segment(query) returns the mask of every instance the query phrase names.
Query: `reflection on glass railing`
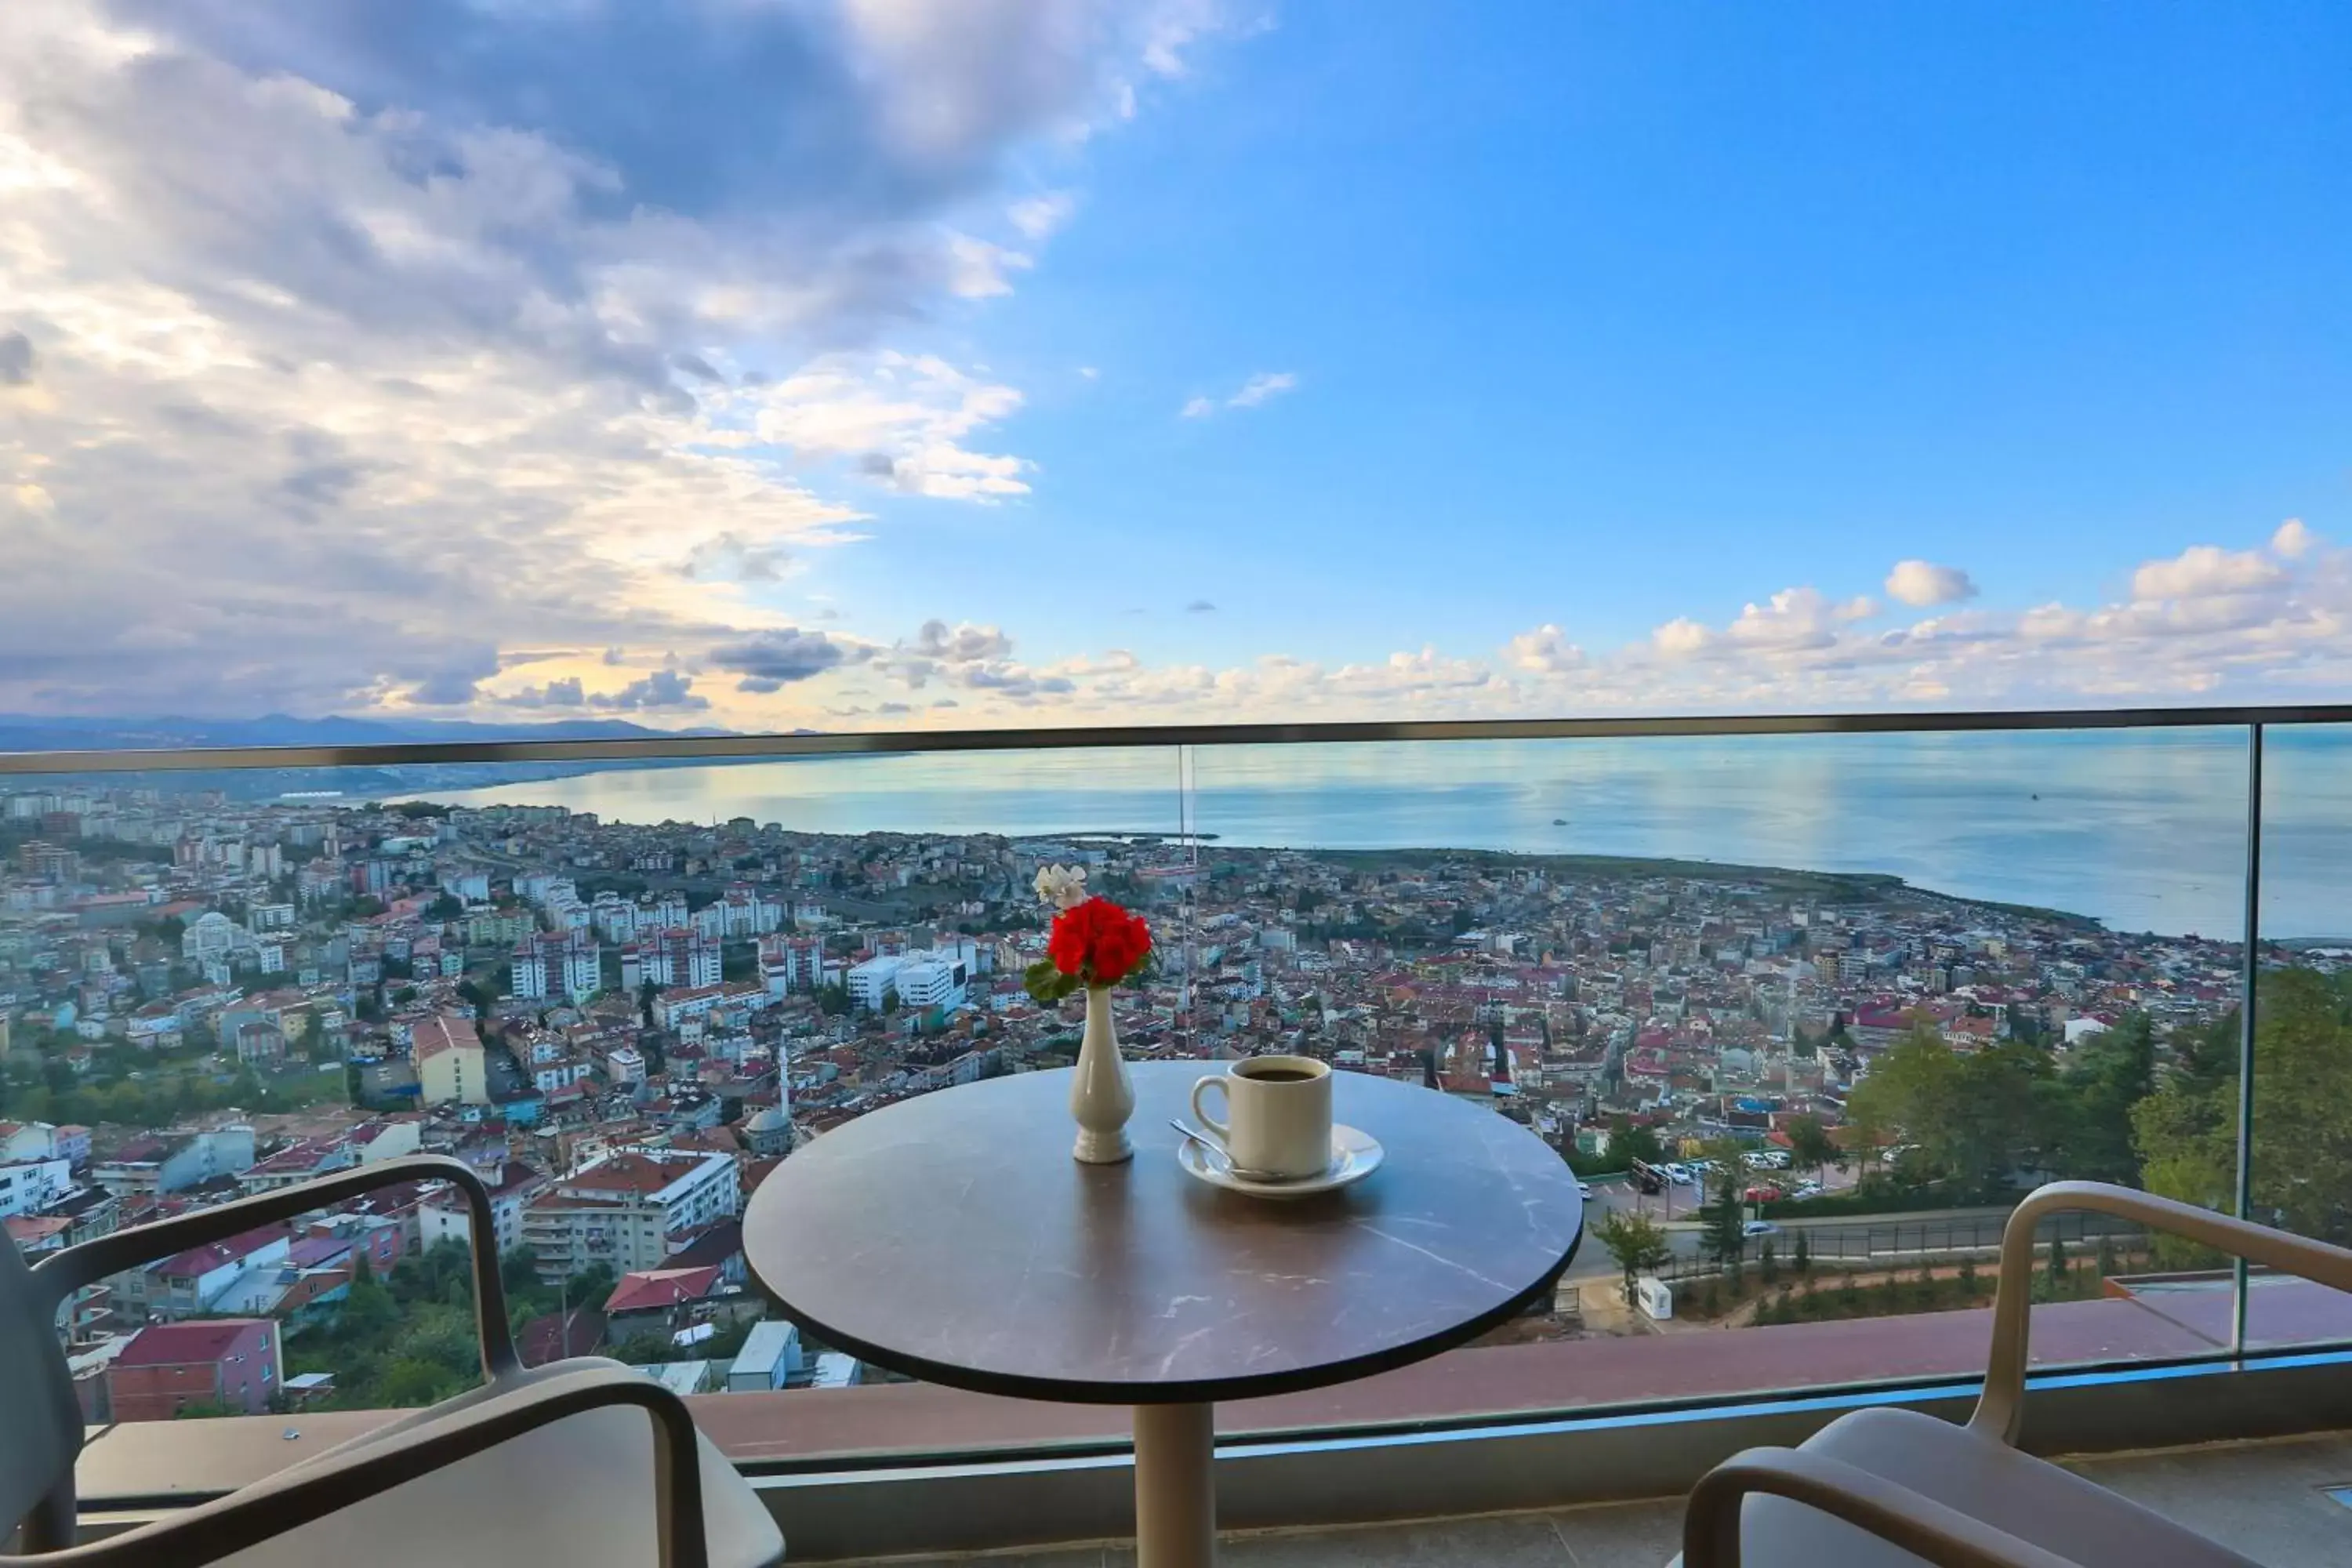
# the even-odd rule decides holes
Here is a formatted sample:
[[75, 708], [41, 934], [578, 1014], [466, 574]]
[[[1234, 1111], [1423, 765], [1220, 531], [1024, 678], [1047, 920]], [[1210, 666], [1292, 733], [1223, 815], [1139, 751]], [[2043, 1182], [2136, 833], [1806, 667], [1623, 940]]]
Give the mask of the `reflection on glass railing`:
[[[2250, 1210], [2252, 1218], [2312, 1237], [2352, 1247], [2352, 900], [2345, 895], [2343, 869], [2352, 859], [2352, 780], [2342, 764], [2352, 743], [2352, 727], [2267, 728], [2263, 739], [2263, 879], [2260, 916], [2262, 971], [2255, 1013]], [[2243, 1317], [2246, 1342], [2267, 1347], [2352, 1341], [2352, 1296], [2285, 1275], [2256, 1272], [2251, 1279]], [[2213, 1086], [2211, 1115], [2225, 1106], [2234, 1116], [2238, 1063], [2232, 1058]]]
[[[643, 1364], [682, 1393], [836, 1387], [889, 1376], [775, 1320], [744, 1267], [739, 1218], [749, 1193], [805, 1139], [909, 1096], [1072, 1059], [1080, 1023], [1023, 999], [1019, 973], [1045, 941], [1034, 873], [1046, 859], [1091, 864], [1097, 885], [1160, 915], [1179, 910], [1191, 873], [1179, 839], [1174, 753], [985, 758], [951, 792], [918, 764], [857, 806], [825, 794], [824, 762], [737, 771], [777, 786], [738, 811], [633, 816], [500, 801], [514, 786], [432, 771], [432, 796], [347, 797], [326, 773], [208, 775], [197, 784], [32, 781], [0, 792], [1, 1156], [10, 1237], [37, 1254], [111, 1229], [422, 1151], [460, 1157], [489, 1184], [509, 1308], [527, 1362], [596, 1352]], [[408, 1183], [120, 1275], [80, 1297], [62, 1325], [94, 1420], [430, 1403], [476, 1381], [467, 1208], [446, 1184]], [[1140, 1049], [1171, 1049], [1181, 989], [1172, 978], [1141, 994], [1126, 1034]], [[830, 832], [846, 810], [921, 813], [927, 800], [950, 826], [920, 832]], [[587, 799], [655, 789], [658, 767], [577, 779]], [[150, 1374], [203, 1363], [220, 1376]]]
[[[1877, 1337], [1866, 1363], [1833, 1328], [1814, 1334], [1819, 1373], [1783, 1354], [1764, 1364], [1699, 1328], [1822, 1325], [1990, 1306], [2006, 1214], [2024, 1190], [2053, 1177], [2189, 1181], [2187, 1133], [2158, 1121], [2159, 1086], [2234, 1062], [2246, 791], [2244, 731], [2187, 728], [2165, 731], [1197, 748], [1191, 758], [1201, 850], [1197, 1036], [1245, 1051], [1271, 1040], [1486, 1101], [1551, 1139], [1587, 1181], [1589, 1238], [1555, 1301], [1496, 1339], [1667, 1339], [1643, 1393], [1728, 1391], [1806, 1374], [1826, 1381], [1970, 1371], [1980, 1333]], [[2163, 1267], [2150, 1239], [2092, 1215], [2053, 1224], [2028, 1286], [2038, 1303], [2104, 1302]], [[2094, 1335], [2044, 1334], [2040, 1359], [2191, 1353], [2195, 1331], [2126, 1310]], [[2217, 1142], [2229, 1169], [2234, 1125]]]
[[[617, 1353], [685, 1392], [803, 1390], [889, 1377], [774, 1319], [743, 1266], [739, 1220], [748, 1194], [804, 1141], [910, 1096], [1074, 1058], [1077, 1012], [1031, 1004], [1020, 979], [1045, 942], [1035, 871], [1066, 863], [1153, 921], [1160, 962], [1119, 1022], [1130, 1055], [1199, 1058], [1286, 1049], [1475, 1100], [1550, 1141], [1589, 1184], [1589, 1237], [1558, 1293], [1489, 1342], [1641, 1341], [1717, 1388], [1965, 1371], [1981, 1335], [1929, 1335], [1859, 1362], [1837, 1322], [1980, 1308], [1991, 1299], [2000, 1225], [2020, 1193], [2053, 1176], [2115, 1179], [2228, 1207], [2233, 1189], [2245, 747], [2242, 730], [1220, 748], [896, 756], [599, 769], [519, 783], [438, 769], [413, 794], [371, 773], [372, 799], [333, 793], [331, 773], [20, 782], [0, 790], [0, 1134], [16, 1179], [9, 1234], [33, 1253], [115, 1226], [423, 1150], [465, 1158], [489, 1182], [510, 1313], [528, 1360]], [[63, 1322], [93, 1419], [429, 1402], [474, 1380], [466, 1210], [450, 1192], [406, 1184], [121, 1276], [84, 1295]], [[2077, 1217], [2051, 1231], [2030, 1287], [2055, 1310], [2042, 1357], [2193, 1354], [2232, 1303], [2191, 1258], [2130, 1230]], [[194, 1355], [181, 1324], [269, 1322], [271, 1375], [165, 1391], [141, 1369]], [[1817, 1367], [1705, 1371], [1717, 1325], [1811, 1332]], [[2118, 1296], [2158, 1308], [2091, 1323]]]

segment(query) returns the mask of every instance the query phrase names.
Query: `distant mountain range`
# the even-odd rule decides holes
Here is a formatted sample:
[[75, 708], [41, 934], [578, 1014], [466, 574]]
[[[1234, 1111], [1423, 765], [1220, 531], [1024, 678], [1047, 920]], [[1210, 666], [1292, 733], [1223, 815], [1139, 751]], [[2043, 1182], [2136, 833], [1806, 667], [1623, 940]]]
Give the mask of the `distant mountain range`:
[[[620, 720], [565, 720], [537, 723], [480, 723], [456, 721], [299, 718], [277, 713], [252, 720], [209, 720], [167, 717], [117, 719], [0, 714], [0, 752], [357, 745], [527, 740], [586, 740], [725, 735], [733, 732], [718, 727], [664, 731]], [[215, 788], [247, 799], [267, 799], [289, 793], [336, 793], [363, 800], [552, 778], [612, 768], [713, 764], [709, 761], [647, 759], [629, 762], [414, 764], [385, 767], [217, 769], [110, 774], [106, 779], [114, 785], [147, 784], [180, 788]], [[0, 777], [0, 790], [27, 787], [33, 779]]]
[[0, 714], [0, 752], [388, 744], [404, 742], [649, 738], [669, 735], [710, 736], [731, 732], [717, 727], [664, 731], [620, 720], [579, 719], [531, 723], [488, 724], [457, 721], [360, 719], [332, 716], [310, 720], [276, 713], [251, 720], [208, 720], [173, 717], [96, 718]]

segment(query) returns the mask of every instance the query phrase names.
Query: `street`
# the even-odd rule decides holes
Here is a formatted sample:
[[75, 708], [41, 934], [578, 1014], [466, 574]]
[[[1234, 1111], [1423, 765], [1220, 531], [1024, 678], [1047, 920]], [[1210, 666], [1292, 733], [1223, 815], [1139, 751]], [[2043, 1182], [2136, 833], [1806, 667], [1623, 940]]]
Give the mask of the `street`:
[[[1862, 1267], [1911, 1261], [1921, 1256], [1989, 1250], [1998, 1247], [2010, 1211], [2004, 1205], [1872, 1215], [1779, 1220], [1780, 1234], [1770, 1238], [1785, 1261], [1794, 1249], [1796, 1233], [1804, 1232], [1810, 1256], [1819, 1264]], [[1663, 1272], [1671, 1279], [1699, 1268], [1701, 1231], [1695, 1215], [1700, 1201], [1696, 1188], [1669, 1188], [1666, 1194], [1642, 1196], [1626, 1182], [1602, 1181], [1590, 1184], [1593, 1196], [1587, 1202], [1586, 1237], [1564, 1279], [1572, 1282], [1614, 1277], [1618, 1268], [1596, 1231], [1608, 1212], [1636, 1209], [1664, 1225], [1675, 1261]], [[2053, 1219], [2044, 1229], [2071, 1244], [2105, 1234], [2134, 1233], [2137, 1227], [2108, 1216], [2071, 1213]], [[1754, 1260], [1766, 1238], [1751, 1240], [1748, 1256]]]

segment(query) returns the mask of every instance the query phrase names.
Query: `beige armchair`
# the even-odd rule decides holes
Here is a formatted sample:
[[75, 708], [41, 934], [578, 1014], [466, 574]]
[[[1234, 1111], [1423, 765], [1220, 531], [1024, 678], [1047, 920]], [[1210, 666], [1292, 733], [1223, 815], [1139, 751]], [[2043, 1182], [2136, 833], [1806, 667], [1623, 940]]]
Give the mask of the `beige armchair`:
[[[329, 1563], [350, 1568], [373, 1563], [659, 1564], [664, 1568], [761, 1568], [782, 1561], [783, 1540], [760, 1499], [696, 1429], [681, 1400], [635, 1369], [603, 1358], [572, 1358], [533, 1369], [521, 1367], [509, 1332], [488, 1191], [470, 1168], [453, 1159], [422, 1156], [394, 1160], [96, 1238], [27, 1267], [12, 1244], [0, 1247], [0, 1537], [20, 1526], [26, 1558], [0, 1554], [0, 1562], [161, 1568], [222, 1563], [257, 1568]], [[465, 1194], [472, 1217], [474, 1291], [486, 1384], [458, 1397], [412, 1414], [257, 1483], [123, 1533], [76, 1547], [75, 1461], [83, 1442], [82, 1418], [54, 1327], [60, 1307], [78, 1289], [121, 1270], [404, 1181], [447, 1180]]]
[[1797, 1448], [1750, 1448], [1716, 1468], [1693, 1489], [1685, 1516], [1683, 1568], [2259, 1568], [2248, 1559], [2053, 1465], [2021, 1453], [2013, 1446], [2021, 1426], [2036, 1225], [2051, 1214], [2081, 1209], [2122, 1216], [2342, 1290], [2352, 1290], [2352, 1252], [2127, 1188], [2092, 1183], [2058, 1183], [2038, 1189], [2014, 1210], [2004, 1229], [1990, 1363], [1979, 1403], [1965, 1426], [1893, 1406], [1860, 1409], [1839, 1418]]

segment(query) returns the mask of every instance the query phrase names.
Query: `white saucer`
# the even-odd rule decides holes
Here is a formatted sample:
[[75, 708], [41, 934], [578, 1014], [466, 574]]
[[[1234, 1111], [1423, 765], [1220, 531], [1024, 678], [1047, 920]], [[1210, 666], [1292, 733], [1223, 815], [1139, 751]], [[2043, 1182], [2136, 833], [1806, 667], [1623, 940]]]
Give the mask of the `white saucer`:
[[1234, 1174], [1190, 1139], [1181, 1142], [1177, 1152], [1179, 1163], [1191, 1175], [1212, 1185], [1255, 1196], [1296, 1198], [1333, 1191], [1354, 1184], [1375, 1171], [1384, 1160], [1384, 1147], [1368, 1132], [1337, 1122], [1332, 1129], [1332, 1160], [1320, 1175], [1282, 1182], [1250, 1180]]

